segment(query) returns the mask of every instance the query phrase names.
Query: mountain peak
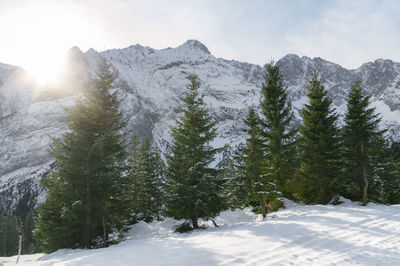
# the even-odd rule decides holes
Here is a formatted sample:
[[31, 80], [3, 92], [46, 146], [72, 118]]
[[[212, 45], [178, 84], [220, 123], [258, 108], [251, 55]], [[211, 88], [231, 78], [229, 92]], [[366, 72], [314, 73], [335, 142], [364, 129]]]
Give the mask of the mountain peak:
[[71, 47], [67, 52], [67, 57], [71, 57], [82, 56], [83, 54], [83, 53], [80, 49], [79, 47], [75, 46]]
[[294, 54], [288, 54], [275, 62], [279, 65], [286, 64], [290, 63], [288, 64], [293, 64], [294, 62], [298, 62], [302, 61], [302, 57], [301, 59], [298, 55]]
[[81, 51], [79, 47], [75, 46], [72, 46], [68, 51], [66, 55], [66, 65], [72, 67], [76, 64], [78, 64], [84, 62], [85, 62], [85, 56], [83, 52]]
[[287, 60], [299, 60], [301, 59], [298, 55], [294, 54], [288, 54], [286, 55], [280, 59]]
[[207, 54], [211, 54], [208, 49], [204, 44], [197, 40], [187, 40], [185, 43], [178, 47], [189, 47], [193, 49], [199, 50]]
[[395, 62], [391, 61], [393, 60], [380, 58], [378, 59], [377, 59], [373, 62], [376, 64], [384, 65], [385, 64], [392, 64]]
[[93, 54], [94, 53], [98, 53], [95, 49], [91, 48], [89, 48], [85, 53]]

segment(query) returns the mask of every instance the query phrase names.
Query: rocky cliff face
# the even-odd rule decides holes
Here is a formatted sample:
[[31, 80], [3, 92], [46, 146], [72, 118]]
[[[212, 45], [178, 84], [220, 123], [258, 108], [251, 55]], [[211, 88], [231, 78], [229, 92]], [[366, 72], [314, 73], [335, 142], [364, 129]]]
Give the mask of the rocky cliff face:
[[[224, 144], [237, 145], [243, 140], [241, 121], [250, 105], [259, 106], [261, 94], [260, 88], [263, 70], [261, 66], [215, 58], [203, 44], [195, 40], [190, 40], [178, 47], [157, 50], [139, 45], [99, 52], [91, 49], [84, 53], [75, 47], [71, 49], [64, 73], [58, 84], [51, 84], [38, 89], [34, 83], [27, 78], [23, 70], [12, 66], [0, 65], [0, 210], [16, 210], [21, 213], [34, 200], [40, 201], [44, 199], [44, 193], [38, 182], [41, 176], [46, 174], [53, 162], [48, 153], [51, 136], [57, 137], [67, 130], [67, 116], [65, 108], [72, 107], [88, 77], [95, 69], [102, 56], [111, 64], [116, 76], [115, 88], [123, 101], [122, 106], [125, 117], [129, 119], [128, 129], [132, 129], [141, 138], [149, 136], [166, 152], [170, 141], [169, 129], [179, 115], [178, 98], [184, 91], [190, 75], [196, 74], [202, 82], [201, 90], [205, 95], [205, 100], [218, 124], [219, 135], [214, 144], [219, 146]], [[343, 114], [345, 110], [346, 95], [353, 81], [361, 78], [363, 86], [372, 97], [374, 106], [382, 114], [384, 125], [390, 127], [390, 136], [397, 139], [400, 126], [400, 63], [381, 59], [363, 65], [357, 69], [349, 70], [320, 58], [299, 57], [295, 55], [288, 55], [277, 61], [287, 85], [296, 116], [300, 120], [298, 112], [306, 101], [305, 88], [313, 73], [318, 73], [333, 100], [338, 112]]]

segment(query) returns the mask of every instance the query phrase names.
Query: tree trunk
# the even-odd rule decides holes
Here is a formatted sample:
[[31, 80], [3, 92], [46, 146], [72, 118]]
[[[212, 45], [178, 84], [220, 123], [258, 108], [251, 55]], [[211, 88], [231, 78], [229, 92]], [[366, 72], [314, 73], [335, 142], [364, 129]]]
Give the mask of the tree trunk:
[[108, 240], [107, 227], [106, 219], [107, 209], [106, 202], [104, 205], [104, 212], [102, 221], [103, 225], [103, 240], [105, 244]]
[[107, 238], [106, 227], [105, 217], [103, 215], [103, 222], [102, 220], [103, 226], [103, 242], [105, 243], [107, 242]]
[[361, 143], [361, 157], [362, 173], [362, 177], [364, 182], [363, 191], [363, 206], [366, 206], [367, 204], [367, 200], [368, 184], [368, 180], [367, 173], [364, 160], [365, 155], [364, 154], [364, 145], [365, 144]]
[[266, 217], [266, 209], [265, 202], [263, 198], [260, 198], [260, 205], [262, 213], [263, 219], [267, 218]]
[[367, 178], [364, 177], [364, 181], [363, 194], [363, 206], [366, 206], [367, 204], [367, 194], [368, 186], [368, 182]]
[[[7, 236], [7, 231], [5, 228], [4, 233], [5, 231], [4, 238], [4, 257], [7, 257], [7, 242], [8, 234]], [[5, 221], [5, 225], [7, 225], [7, 221]]]
[[320, 204], [326, 204], [328, 200], [327, 199], [327, 190], [324, 185], [320, 185], [320, 189], [319, 190], [317, 203]]
[[194, 229], [198, 229], [199, 227], [198, 222], [198, 218], [196, 217], [194, 217], [190, 220], [192, 220], [192, 225]]
[[90, 192], [90, 177], [88, 173], [86, 176], [86, 192], [87, 208], [86, 219], [85, 238], [85, 247], [88, 248], [89, 248], [89, 244], [91, 240], [90, 238], [91, 234], [90, 235], [91, 229], [91, 208], [90, 199], [91, 201]]
[[18, 255], [16, 263], [17, 264], [19, 263], [20, 255], [21, 257], [22, 243], [22, 235], [20, 235], [19, 238], [18, 253]]

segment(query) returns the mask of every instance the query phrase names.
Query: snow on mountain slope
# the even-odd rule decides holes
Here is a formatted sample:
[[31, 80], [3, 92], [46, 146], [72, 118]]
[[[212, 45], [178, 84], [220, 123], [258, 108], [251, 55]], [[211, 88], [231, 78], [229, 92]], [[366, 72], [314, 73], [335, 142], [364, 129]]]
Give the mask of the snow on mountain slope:
[[[48, 255], [39, 254], [22, 256], [20, 262], [24, 265], [126, 265], [290, 265], [400, 265], [400, 259], [400, 205], [389, 206], [370, 204], [364, 207], [357, 203], [348, 203], [337, 206], [296, 206], [270, 214], [264, 221], [249, 211], [226, 211], [216, 218], [219, 228], [211, 228], [183, 234], [175, 233], [170, 228], [178, 222], [170, 220], [148, 224], [140, 223], [133, 226], [130, 232], [130, 239], [111, 247], [94, 250], [61, 250]], [[15, 257], [0, 258], [0, 265], [15, 265]]]
[[11, 114], [16, 112], [21, 109], [31, 104], [33, 97], [33, 93], [36, 85], [33, 80], [29, 78], [27, 74], [23, 69], [13, 66], [0, 63], [0, 118]]
[[[50, 142], [50, 136], [58, 136], [66, 130], [66, 113], [64, 107], [72, 107], [90, 73], [94, 71], [101, 57], [105, 58], [112, 66], [116, 77], [115, 88], [123, 100], [122, 107], [125, 117], [129, 119], [128, 130], [132, 129], [141, 139], [150, 135], [163, 151], [168, 152], [170, 139], [169, 130], [179, 115], [178, 98], [183, 93], [191, 75], [196, 74], [202, 83], [201, 90], [205, 95], [205, 100], [218, 124], [218, 137], [214, 143], [217, 147], [229, 143], [233, 148], [243, 140], [242, 119], [250, 105], [259, 106], [263, 70], [261, 66], [218, 58], [214, 57], [203, 44], [195, 40], [190, 40], [178, 47], [159, 50], [139, 45], [135, 45], [122, 49], [114, 49], [100, 52], [90, 49], [83, 54], [76, 46], [71, 49], [62, 80], [57, 86], [48, 86], [37, 94], [32, 86], [15, 86], [17, 68], [0, 65], [0, 110], [8, 110], [0, 114], [0, 210], [16, 210], [19, 201], [22, 207], [43, 194], [38, 185], [38, 181], [52, 161], [47, 152]], [[288, 87], [289, 97], [293, 104], [297, 119], [300, 120], [299, 111], [306, 101], [305, 88], [313, 73], [319, 73], [339, 113], [343, 114], [345, 110], [346, 95], [353, 81], [361, 78], [363, 86], [372, 97], [373, 103], [382, 114], [384, 125], [390, 127], [389, 136], [399, 140], [400, 124], [400, 79], [400, 64], [389, 60], [378, 60], [365, 64], [354, 70], [347, 70], [336, 64], [317, 58], [300, 57], [296, 55], [288, 55], [277, 61]], [[1, 95], [7, 95], [7, 101]]]

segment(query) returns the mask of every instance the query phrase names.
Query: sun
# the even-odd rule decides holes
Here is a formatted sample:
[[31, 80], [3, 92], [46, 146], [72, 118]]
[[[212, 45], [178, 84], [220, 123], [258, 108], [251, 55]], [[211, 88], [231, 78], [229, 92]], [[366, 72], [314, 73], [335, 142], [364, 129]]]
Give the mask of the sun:
[[48, 49], [43, 51], [38, 50], [38, 56], [33, 56], [27, 59], [25, 63], [22, 63], [22, 67], [28, 72], [28, 75], [35, 79], [40, 85], [45, 85], [51, 83], [55, 83], [60, 75], [61, 73], [62, 67], [64, 60], [63, 53], [64, 55], [65, 51], [60, 51], [54, 50], [52, 51]]
[[16, 8], [7, 10], [0, 14], [0, 31], [5, 38], [0, 42], [0, 48], [4, 51], [8, 51], [6, 59], [0, 58], [0, 61], [19, 66], [25, 69], [34, 78], [41, 84], [52, 82], [56, 79], [62, 67], [66, 53], [72, 46], [81, 44], [89, 46], [98, 32], [90, 21], [90, 16], [86, 12], [88, 11], [63, 1], [32, 1], [31, 4]]

